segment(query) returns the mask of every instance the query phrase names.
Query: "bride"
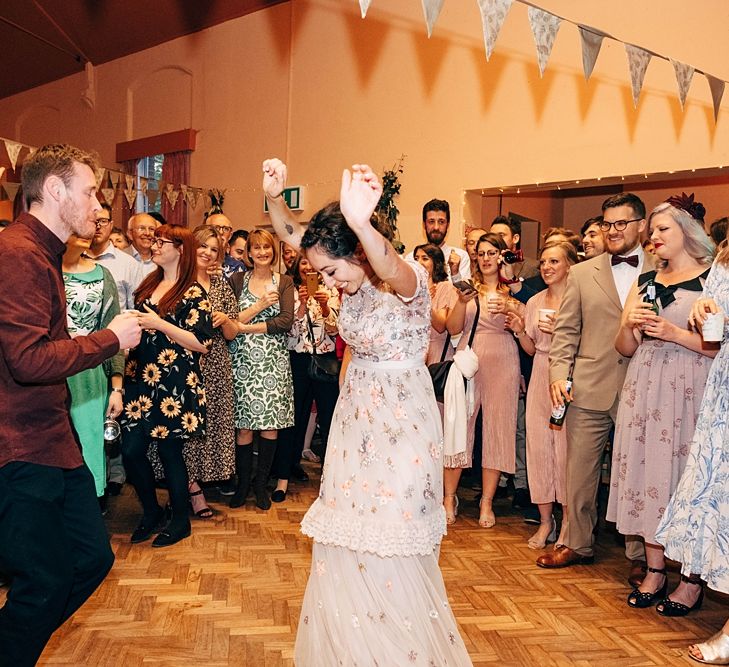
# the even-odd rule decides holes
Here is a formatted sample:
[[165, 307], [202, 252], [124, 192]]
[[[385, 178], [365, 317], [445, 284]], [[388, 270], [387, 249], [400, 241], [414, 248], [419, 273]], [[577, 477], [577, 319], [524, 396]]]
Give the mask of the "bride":
[[439, 546], [446, 527], [442, 500], [442, 434], [439, 414], [424, 359], [430, 336], [430, 302], [427, 273], [420, 266], [402, 260], [388, 240], [375, 228], [372, 216], [383, 188], [369, 166], [357, 165], [343, 173], [340, 200], [315, 213], [306, 231], [296, 222], [281, 196], [286, 182], [286, 167], [278, 158], [263, 162], [263, 187], [274, 227], [281, 240], [305, 253], [311, 265], [322, 274], [325, 285], [344, 292], [338, 326], [348, 348], [341, 390], [330, 431], [319, 496], [302, 520], [302, 531], [313, 539], [312, 566], [302, 606], [294, 657], [298, 667], [341, 665], [472, 665], [448, 602], [438, 562]]

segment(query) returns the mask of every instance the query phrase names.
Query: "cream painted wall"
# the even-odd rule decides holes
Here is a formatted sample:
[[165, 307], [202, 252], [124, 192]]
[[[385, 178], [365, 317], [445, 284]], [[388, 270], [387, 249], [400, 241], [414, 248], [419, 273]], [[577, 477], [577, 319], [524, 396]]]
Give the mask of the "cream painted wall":
[[[0, 101], [0, 134], [32, 143], [63, 140], [98, 149], [106, 162], [112, 162], [116, 142], [175, 129], [189, 120], [200, 135], [192, 163], [192, 184], [232, 188], [226, 199], [226, 211], [239, 227], [264, 224], [259, 186], [260, 161], [269, 154], [283, 156], [290, 164], [290, 182], [307, 185], [307, 215], [336, 195], [342, 166], [366, 160], [377, 169], [390, 167], [403, 153], [407, 155], [400, 206], [403, 241], [410, 245], [421, 240], [420, 210], [424, 201], [435, 196], [450, 200], [453, 214], [450, 242], [459, 243], [463, 222], [482, 219], [476, 197], [464, 198], [463, 189], [729, 164], [729, 131], [725, 109], [714, 125], [708, 87], [702, 76], [696, 74], [685, 111], [679, 109], [671, 64], [655, 58], [649, 67], [638, 110], [633, 109], [623, 46], [606, 40], [589, 84], [583, 80], [578, 29], [566, 23], [561, 27], [546, 75], [540, 80], [525, 5], [513, 4], [490, 62], [485, 59], [478, 6], [475, 0], [447, 0], [431, 40], [427, 39], [419, 0], [374, 0], [366, 20], [359, 18], [357, 2], [339, 0], [295, 0], [98, 67], [98, 103], [93, 112], [82, 105], [83, 76], [75, 76]], [[540, 0], [542, 7], [729, 79], [729, 4], [722, 0], [703, 0], [686, 13], [684, 0], [615, 1]]]

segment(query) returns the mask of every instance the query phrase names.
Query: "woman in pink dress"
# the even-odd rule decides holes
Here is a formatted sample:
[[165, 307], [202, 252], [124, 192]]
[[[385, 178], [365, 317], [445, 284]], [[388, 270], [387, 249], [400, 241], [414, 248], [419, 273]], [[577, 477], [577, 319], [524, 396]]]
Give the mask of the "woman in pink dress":
[[358, 165], [343, 174], [340, 202], [329, 205], [315, 214], [305, 231], [296, 223], [282, 199], [286, 169], [278, 159], [264, 162], [264, 189], [276, 234], [288, 244], [303, 250], [312, 267], [321, 273], [326, 286], [344, 291], [338, 325], [349, 352], [327, 446], [319, 496], [303, 517], [302, 532], [313, 538], [312, 565], [302, 606], [294, 654], [298, 667], [373, 665], [472, 665], [448, 601], [438, 562], [439, 547], [446, 526], [442, 500], [442, 430], [430, 376], [424, 362], [431, 325], [427, 272], [416, 263], [405, 262], [370, 220], [383, 188], [367, 165]]
[[478, 356], [478, 370], [474, 377], [476, 408], [469, 419], [467, 451], [455, 460], [444, 460], [446, 468], [444, 475], [446, 494], [451, 487], [454, 494], [463, 468], [471, 466], [476, 421], [480, 407], [483, 414], [482, 443], [482, 497], [480, 502], [479, 525], [484, 528], [492, 528], [496, 522], [492, 504], [501, 472], [513, 473], [515, 469], [515, 443], [520, 371], [517, 346], [512, 333], [505, 328], [506, 316], [503, 312], [510, 291], [500, 280], [499, 273], [502, 251], [508, 249], [499, 234], [486, 233], [476, 245], [477, 259], [473, 274], [476, 291], [470, 293], [458, 292], [458, 299], [448, 318], [447, 327], [451, 335], [463, 334], [457, 348], [464, 349], [467, 345], [470, 331], [477, 313], [476, 297], [479, 301], [478, 317], [472, 351]]
[[447, 360], [453, 358], [453, 347], [450, 343], [450, 337], [446, 329], [447, 318], [457, 299], [457, 291], [448, 278], [444, 256], [442, 250], [434, 244], [424, 244], [415, 247], [413, 254], [414, 260], [423, 266], [428, 273], [428, 284], [431, 297], [431, 322], [430, 341], [426, 358], [426, 364], [435, 363], [442, 360]]
[[[573, 244], [566, 241], [549, 242], [542, 250], [540, 257], [540, 274], [548, 288], [534, 295], [527, 303], [524, 319], [513, 313], [507, 316], [507, 321], [525, 352], [535, 357], [527, 395], [526, 410], [527, 472], [532, 502], [538, 505], [540, 516], [540, 527], [528, 541], [528, 546], [533, 549], [541, 549], [556, 537], [556, 525], [553, 513], [553, 505], [555, 501], [562, 505], [562, 527], [566, 525], [567, 516], [565, 470], [567, 449], [566, 428], [555, 430], [548, 428], [552, 408], [549, 391], [549, 349], [556, 315], [561, 303], [570, 267], [579, 261]], [[542, 309], [553, 311], [541, 313]]]
[[[621, 355], [632, 357], [620, 397], [613, 452], [612, 475], [607, 516], [623, 534], [639, 535], [644, 538], [648, 571], [642, 584], [630, 593], [627, 600], [628, 606], [642, 608], [651, 606], [666, 596], [667, 580], [663, 547], [656, 542], [656, 530], [685, 467], [711, 362], [718, 350], [718, 344], [704, 344], [700, 334], [689, 329], [688, 322], [692, 306], [701, 295], [714, 253], [714, 245], [703, 229], [703, 206], [676, 197], [654, 208], [649, 218], [651, 237], [659, 262], [657, 271], [642, 274], [628, 296], [615, 345]], [[655, 292], [659, 315], [644, 300], [651, 285]]]

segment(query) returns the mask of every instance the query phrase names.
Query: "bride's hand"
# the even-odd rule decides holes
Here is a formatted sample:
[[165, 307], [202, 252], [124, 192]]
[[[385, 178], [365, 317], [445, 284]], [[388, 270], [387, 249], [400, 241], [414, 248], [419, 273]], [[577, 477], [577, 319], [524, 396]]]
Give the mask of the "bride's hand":
[[354, 164], [351, 171], [345, 169], [342, 176], [342, 183], [340, 195], [340, 207], [348, 225], [355, 233], [370, 226], [370, 219], [380, 199], [382, 192], [382, 186], [376, 174], [366, 165]]
[[274, 199], [281, 195], [285, 187], [287, 178], [287, 167], [280, 159], [276, 158], [264, 160], [262, 167], [263, 169], [263, 181], [262, 185], [265, 195], [270, 199]]

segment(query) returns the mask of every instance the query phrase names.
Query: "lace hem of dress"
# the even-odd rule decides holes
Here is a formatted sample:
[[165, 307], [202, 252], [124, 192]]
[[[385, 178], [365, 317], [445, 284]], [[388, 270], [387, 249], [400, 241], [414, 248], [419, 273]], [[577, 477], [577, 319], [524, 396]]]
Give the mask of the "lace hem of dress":
[[470, 467], [470, 461], [467, 452], [460, 452], [454, 455], [444, 455], [444, 468], [453, 469], [465, 468]]
[[446, 533], [445, 511], [442, 506], [433, 514], [421, 520], [412, 519], [407, 522], [385, 522], [375, 519], [363, 519], [339, 512], [328, 507], [318, 498], [307, 512], [301, 523], [302, 533], [322, 544], [347, 548], [355, 551], [372, 553], [381, 557], [400, 556], [431, 555]]

